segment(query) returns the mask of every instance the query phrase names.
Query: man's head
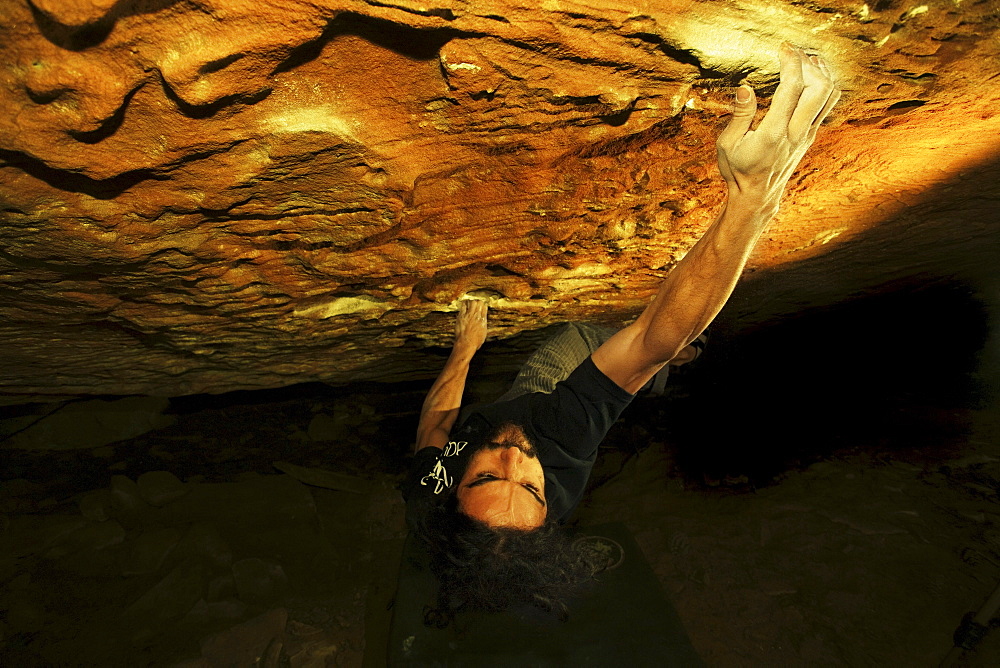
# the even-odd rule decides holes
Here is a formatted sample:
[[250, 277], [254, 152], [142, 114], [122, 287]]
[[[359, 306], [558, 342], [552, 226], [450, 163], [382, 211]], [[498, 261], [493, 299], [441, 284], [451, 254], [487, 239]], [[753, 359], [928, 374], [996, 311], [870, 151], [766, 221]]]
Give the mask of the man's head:
[[520, 428], [508, 423], [495, 430], [481, 422], [466, 425], [456, 436], [469, 446], [451, 469], [457, 480], [446, 495], [441, 493], [414, 529], [431, 554], [431, 569], [439, 580], [437, 607], [428, 610], [425, 622], [443, 627], [459, 610], [494, 612], [527, 604], [565, 616], [568, 602], [581, 586], [607, 565], [598, 556], [578, 549], [554, 519], [547, 517], [544, 474], [534, 448]]
[[520, 427], [509, 423], [503, 425], [471, 456], [456, 490], [459, 511], [490, 526], [530, 530], [542, 526], [547, 516], [544, 473], [535, 450]]

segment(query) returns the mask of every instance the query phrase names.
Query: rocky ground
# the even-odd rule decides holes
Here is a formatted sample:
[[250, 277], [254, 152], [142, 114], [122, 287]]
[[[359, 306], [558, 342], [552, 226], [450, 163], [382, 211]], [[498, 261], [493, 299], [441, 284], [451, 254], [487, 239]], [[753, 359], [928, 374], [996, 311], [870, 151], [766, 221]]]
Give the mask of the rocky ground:
[[[675, 605], [699, 654], [712, 666], [810, 665], [935, 666], [945, 657], [964, 615], [979, 609], [1000, 582], [1000, 420], [982, 387], [974, 392], [969, 354], [907, 373], [886, 348], [852, 366], [835, 356], [810, 385], [796, 374], [798, 354], [777, 359], [749, 335], [734, 346], [717, 333], [706, 358], [676, 377], [667, 398], [638, 400], [609, 435], [577, 521], [583, 525], [622, 520], [632, 531]], [[173, 423], [122, 441], [90, 448], [45, 452], [5, 449], [0, 487], [0, 664], [14, 666], [354, 666], [377, 660], [404, 530], [402, 501], [395, 487], [402, 478], [425, 383], [404, 385], [299, 386], [286, 390], [173, 399], [165, 414]], [[751, 392], [730, 390], [746, 372], [736, 358], [767, 359], [775, 384], [758, 379]], [[994, 632], [956, 665], [991, 666], [1000, 663], [1000, 633]], [[766, 339], [788, 351], [789, 340], [817, 341], [817, 327], [806, 340], [799, 329], [770, 331]], [[3, 424], [22, 424], [26, 407], [7, 407]], [[834, 366], [851, 379], [852, 392], [829, 381]], [[471, 389], [484, 397], [498, 385], [485, 383]], [[842, 353], [857, 361], [862, 346]]]
[[[393, 485], [400, 479], [409, 415], [378, 421], [365, 408], [383, 410], [374, 394], [351, 397], [303, 397], [263, 404], [233, 404], [180, 412], [175, 426], [93, 452], [10, 457], [3, 489], [4, 520], [2, 657], [4, 665], [174, 665], [197, 666], [247, 665], [294, 666], [360, 666], [365, 648], [366, 602], [390, 580], [403, 532], [402, 503]], [[709, 665], [937, 665], [963, 615], [978, 608], [1000, 581], [1000, 514], [996, 502], [999, 453], [994, 440], [959, 441], [932, 453], [906, 454], [846, 448], [812, 464], [782, 473], [774, 483], [756, 489], [744, 478], [694, 480], [677, 464], [676, 452], [639, 413], [662, 419], [664, 411], [646, 403], [612, 434], [579, 522], [626, 521], [676, 605], [694, 644]], [[965, 665], [993, 666], [1000, 657], [1000, 634], [990, 635]], [[287, 470], [335, 489], [305, 484], [271, 466], [279, 458], [316, 468]], [[399, 451], [399, 461], [370, 455], [377, 448]], [[350, 431], [325, 442], [321, 426]], [[357, 476], [323, 478], [318, 466]]]
[[[710, 666], [817, 665], [846, 666], [937, 666], [952, 645], [952, 635], [965, 613], [977, 610], [1000, 583], [1000, 514], [996, 502], [1000, 455], [994, 439], [913, 456], [847, 449], [804, 468], [786, 472], [776, 482], [761, 489], [691, 486], [663, 471], [677, 470], [670, 447], [653, 447], [628, 461], [615, 478], [594, 492], [580, 515], [580, 522], [626, 521], [673, 600], [699, 653]], [[1000, 660], [1000, 638], [993, 635], [958, 665], [993, 666]]]
[[[341, 396], [314, 387], [280, 399], [273, 394], [173, 402], [174, 425], [136, 438], [91, 450], [36, 455], [10, 452], [2, 492], [4, 527], [2, 577], [5, 582], [2, 655], [4, 665], [233, 665], [251, 665], [261, 656], [262, 665], [359, 666], [364, 649], [365, 598], [376, 582], [390, 575], [396, 564], [383, 563], [385, 546], [403, 537], [402, 500], [393, 487], [403, 465], [403, 442], [378, 431], [401, 434], [374, 395]], [[400, 452], [384, 452], [387, 441]]]

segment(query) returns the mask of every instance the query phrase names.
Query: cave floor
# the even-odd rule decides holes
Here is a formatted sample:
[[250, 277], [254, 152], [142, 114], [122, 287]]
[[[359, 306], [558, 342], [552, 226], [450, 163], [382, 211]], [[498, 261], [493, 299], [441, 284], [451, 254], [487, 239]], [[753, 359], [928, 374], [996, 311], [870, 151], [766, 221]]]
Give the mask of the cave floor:
[[[1000, 536], [996, 498], [1000, 474], [997, 440], [972, 440], [910, 454], [847, 447], [809, 465], [780, 474], [774, 483], [752, 491], [747, 485], [693, 486], [663, 472], [677, 469], [671, 447], [654, 446], [627, 461], [618, 475], [592, 493], [579, 513], [580, 522], [624, 521], [631, 529], [679, 611], [694, 646], [709, 666], [773, 665], [938, 666], [951, 647], [954, 630], [967, 612], [977, 611], [1000, 583]], [[1000, 637], [994, 633], [954, 665], [993, 666], [1000, 664]]]
[[[84, 452], [8, 453], [0, 499], [2, 510], [0, 664], [15, 666], [237, 666], [350, 666], [375, 665], [385, 633], [386, 612], [405, 529], [399, 491], [421, 392], [414, 387], [391, 396], [379, 392], [327, 393], [311, 390], [294, 397], [175, 402], [176, 424], [137, 438]], [[621, 520], [631, 529], [680, 614], [696, 650], [710, 666], [777, 665], [934, 666], [946, 656], [963, 615], [978, 609], [1000, 582], [999, 423], [990, 413], [948, 409], [933, 413], [935, 421], [955, 421], [951, 439], [932, 448], [899, 450], [882, 443], [842, 443], [828, 452], [787, 465], [763, 482], [735, 471], [724, 475], [685, 468], [670, 435], [656, 424], [670, 408], [646, 402], [627, 413], [604, 444], [587, 499], [576, 514], [581, 526]], [[354, 476], [308, 486], [272, 467], [275, 460]], [[990, 666], [1000, 664], [1000, 633], [995, 632], [955, 665]], [[170, 471], [185, 484], [161, 475], [139, 477], [150, 471]]]

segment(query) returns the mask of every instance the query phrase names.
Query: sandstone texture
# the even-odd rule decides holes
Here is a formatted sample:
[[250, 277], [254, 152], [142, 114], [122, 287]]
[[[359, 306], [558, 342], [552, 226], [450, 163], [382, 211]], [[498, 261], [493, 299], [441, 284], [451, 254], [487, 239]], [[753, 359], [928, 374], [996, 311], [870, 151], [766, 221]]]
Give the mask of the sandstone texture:
[[571, 318], [619, 322], [637, 313], [663, 277], [710, 223], [724, 199], [713, 150], [736, 85], [745, 80], [756, 87], [765, 105], [776, 82], [777, 48], [784, 39], [824, 54], [840, 78], [845, 96], [790, 184], [785, 204], [750, 265], [751, 277], [724, 316], [740, 327], [898, 282], [954, 275], [987, 290], [997, 257], [1000, 125], [1000, 6], [992, 0], [842, 1], [554, 0], [535, 4], [509, 0], [0, 0], [0, 356], [0, 390], [6, 403], [77, 394], [175, 395], [278, 386], [307, 381], [389, 380], [431, 374], [439, 362], [420, 350], [449, 342], [454, 303], [469, 294], [491, 300], [494, 334], [501, 339]]

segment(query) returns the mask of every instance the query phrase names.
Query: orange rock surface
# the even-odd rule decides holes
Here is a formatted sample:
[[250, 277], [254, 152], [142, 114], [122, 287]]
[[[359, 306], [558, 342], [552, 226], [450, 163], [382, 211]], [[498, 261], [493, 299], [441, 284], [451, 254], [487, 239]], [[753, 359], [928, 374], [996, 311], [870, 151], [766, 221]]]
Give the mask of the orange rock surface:
[[567, 319], [620, 321], [637, 313], [662, 278], [709, 224], [724, 198], [713, 149], [735, 86], [746, 79], [766, 101], [776, 82], [777, 47], [784, 39], [824, 54], [841, 79], [845, 96], [791, 182], [785, 204], [751, 262], [752, 277], [723, 316], [744, 327], [925, 273], [958, 275], [986, 287], [995, 264], [1000, 134], [1000, 17], [994, 1], [935, 0], [926, 4], [741, 0], [707, 3], [690, 0], [520, 3], [515, 0], [283, 0], [264, 3], [247, 0], [0, 0], [0, 343], [4, 402], [66, 394], [180, 394], [278, 386], [305, 381], [389, 380], [431, 372], [420, 348], [449, 342], [454, 303], [470, 293], [491, 299], [495, 336], [505, 337]]

